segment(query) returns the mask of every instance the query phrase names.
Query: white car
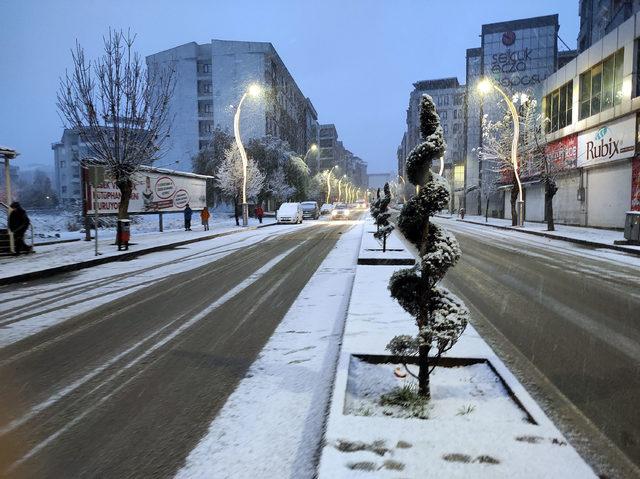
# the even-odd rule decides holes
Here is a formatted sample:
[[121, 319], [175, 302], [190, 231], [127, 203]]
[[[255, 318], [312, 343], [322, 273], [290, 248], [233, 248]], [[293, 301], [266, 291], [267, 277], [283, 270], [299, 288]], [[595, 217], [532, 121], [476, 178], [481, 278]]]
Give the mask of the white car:
[[334, 207], [333, 204], [326, 203], [322, 205], [320, 209], [320, 214], [323, 215], [331, 214], [331, 210], [332, 211]]
[[303, 219], [303, 212], [302, 207], [300, 203], [283, 203], [279, 208], [276, 213], [276, 219], [278, 224], [285, 223], [289, 223], [293, 224], [302, 223]]

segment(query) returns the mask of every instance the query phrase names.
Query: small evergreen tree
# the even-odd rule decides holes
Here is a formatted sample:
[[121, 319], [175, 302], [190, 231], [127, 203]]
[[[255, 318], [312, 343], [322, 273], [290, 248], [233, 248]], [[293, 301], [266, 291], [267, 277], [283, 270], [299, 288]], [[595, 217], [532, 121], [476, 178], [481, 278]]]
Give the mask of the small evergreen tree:
[[393, 354], [400, 356], [418, 356], [418, 394], [426, 399], [430, 397], [429, 374], [435, 367], [430, 361], [429, 353], [434, 350], [433, 358], [438, 358], [454, 345], [466, 327], [469, 314], [463, 303], [446, 289], [437, 285], [448, 269], [458, 261], [461, 253], [455, 237], [439, 226], [431, 223], [429, 217], [449, 204], [449, 193], [446, 180], [430, 171], [431, 162], [444, 155], [445, 145], [440, 120], [431, 97], [425, 94], [421, 100], [420, 123], [423, 142], [412, 150], [407, 159], [407, 175], [410, 182], [419, 187], [419, 193], [411, 198], [403, 208], [397, 225], [408, 240], [419, 249], [420, 259], [414, 267], [397, 271], [390, 277], [389, 288], [391, 294], [407, 312], [416, 318], [419, 334], [415, 337], [404, 335], [393, 338], [386, 348]]
[[391, 200], [390, 188], [388, 183], [385, 183], [384, 188], [384, 197], [378, 200], [378, 213], [375, 218], [377, 229], [376, 233], [374, 233], [374, 237], [379, 240], [382, 240], [383, 252], [386, 252], [386, 240], [395, 227], [389, 223], [390, 212], [388, 214], [388, 206]]
[[[380, 211], [379, 208], [381, 199], [380, 196], [380, 188], [378, 188], [377, 191], [376, 196], [376, 200], [371, 203], [370, 207], [370, 211], [371, 215], [374, 219], [374, 221], [376, 220], [378, 216]], [[378, 229], [379, 231], [379, 226], [377, 226], [377, 231]], [[376, 224], [377, 225], [377, 221]]]

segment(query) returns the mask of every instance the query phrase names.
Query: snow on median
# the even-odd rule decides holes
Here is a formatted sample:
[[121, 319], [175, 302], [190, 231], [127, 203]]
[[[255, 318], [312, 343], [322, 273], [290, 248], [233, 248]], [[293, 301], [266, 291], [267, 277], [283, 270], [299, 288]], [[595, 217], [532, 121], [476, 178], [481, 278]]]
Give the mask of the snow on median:
[[211, 424], [208, 432], [190, 454], [183, 469], [176, 474], [178, 478], [244, 477], [314, 477], [317, 457], [345, 316], [348, 305], [362, 229], [362, 224], [358, 224], [344, 234], [299, 295], [254, 364]]

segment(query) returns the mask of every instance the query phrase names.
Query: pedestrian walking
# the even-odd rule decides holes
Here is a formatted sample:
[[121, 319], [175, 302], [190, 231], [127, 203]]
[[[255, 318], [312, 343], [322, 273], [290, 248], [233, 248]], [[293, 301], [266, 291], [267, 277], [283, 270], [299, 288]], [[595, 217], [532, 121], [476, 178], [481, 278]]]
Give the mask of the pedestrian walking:
[[187, 204], [184, 210], [185, 231], [191, 231], [191, 220], [193, 212], [188, 203]]
[[260, 224], [262, 224], [262, 220], [264, 215], [264, 211], [261, 205], [257, 205], [255, 209], [255, 214]]
[[25, 233], [30, 224], [30, 220], [26, 212], [17, 201], [10, 204], [11, 211], [8, 220], [8, 228], [10, 229], [14, 239], [14, 252], [17, 256], [23, 251], [28, 254], [31, 250], [31, 247], [27, 246], [24, 240]]
[[207, 207], [206, 205], [200, 213], [202, 225], [204, 226], [204, 231], [209, 231], [209, 223], [210, 213]]
[[459, 210], [459, 214], [461, 219], [464, 219], [465, 214], [465, 210], [464, 208], [460, 208]]

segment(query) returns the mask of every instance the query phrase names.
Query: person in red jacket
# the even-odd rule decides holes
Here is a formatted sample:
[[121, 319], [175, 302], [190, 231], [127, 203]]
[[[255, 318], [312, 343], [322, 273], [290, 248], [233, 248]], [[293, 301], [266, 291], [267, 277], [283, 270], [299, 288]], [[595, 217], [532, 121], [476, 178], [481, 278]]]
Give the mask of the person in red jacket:
[[261, 205], [257, 205], [255, 209], [255, 214], [259, 221], [259, 223], [262, 223], [262, 220], [264, 215], [264, 211]]

